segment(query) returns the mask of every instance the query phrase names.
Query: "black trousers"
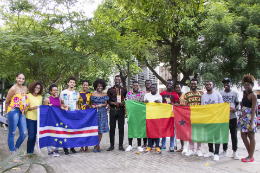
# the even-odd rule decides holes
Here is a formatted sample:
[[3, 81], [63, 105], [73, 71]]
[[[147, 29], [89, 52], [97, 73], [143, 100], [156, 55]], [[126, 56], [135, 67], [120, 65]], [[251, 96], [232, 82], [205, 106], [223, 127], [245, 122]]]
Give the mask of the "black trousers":
[[144, 145], [147, 145], [147, 138], [143, 138], [143, 141]]
[[[133, 138], [128, 138], [129, 142], [129, 145], [133, 146], [132, 145]], [[137, 138], [138, 146], [141, 146], [141, 138]]]
[[124, 132], [124, 128], [125, 116], [124, 118], [125, 110], [123, 109], [118, 110], [112, 109], [110, 109], [110, 123], [109, 121], [110, 127], [110, 133], [109, 131], [110, 138], [110, 142], [111, 146], [114, 146], [115, 140], [115, 135], [116, 121], [118, 120], [119, 137], [119, 146], [123, 146]]
[[215, 153], [213, 147], [213, 143], [208, 143], [209, 151], [210, 152], [211, 152], [218, 155], [219, 153], [220, 144], [215, 144]]
[[[237, 136], [237, 118], [233, 118], [235, 119], [230, 119], [229, 126], [231, 137], [232, 145], [232, 149], [235, 153], [237, 150], [237, 145], [238, 141]], [[225, 152], [228, 148], [228, 144], [226, 143], [224, 144], [223, 145], [223, 149]]]

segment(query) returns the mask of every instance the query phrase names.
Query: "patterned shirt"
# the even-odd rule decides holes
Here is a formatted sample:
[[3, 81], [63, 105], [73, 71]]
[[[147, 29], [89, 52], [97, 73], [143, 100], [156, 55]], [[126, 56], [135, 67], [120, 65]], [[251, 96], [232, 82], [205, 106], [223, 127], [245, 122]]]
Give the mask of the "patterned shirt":
[[201, 98], [204, 93], [200, 91], [199, 91], [195, 94], [194, 94], [191, 92], [187, 92], [184, 97], [185, 101], [189, 102], [188, 103], [188, 107], [189, 106], [201, 105]]
[[142, 92], [138, 92], [138, 94], [134, 94], [133, 91], [131, 91], [127, 93], [126, 99], [129, 100], [141, 101], [142, 103], [144, 100], [144, 95], [146, 95]]
[[78, 99], [79, 104], [79, 108], [80, 110], [84, 110], [88, 108], [89, 108], [89, 106], [91, 94], [90, 92], [81, 92], [83, 91], [79, 92], [79, 101]]

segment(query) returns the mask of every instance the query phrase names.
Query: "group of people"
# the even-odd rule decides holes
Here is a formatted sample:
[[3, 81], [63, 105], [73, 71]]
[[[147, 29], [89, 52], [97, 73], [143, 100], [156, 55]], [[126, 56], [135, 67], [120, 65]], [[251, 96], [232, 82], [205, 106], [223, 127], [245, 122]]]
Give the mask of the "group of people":
[[[212, 90], [214, 86], [212, 81], [206, 81], [205, 86], [207, 92], [205, 93], [198, 91], [198, 79], [191, 79], [190, 84], [190, 92], [183, 93], [181, 84], [177, 82], [175, 84], [171, 79], [167, 80], [166, 89], [158, 95], [157, 90], [157, 85], [148, 80], [145, 81], [146, 90], [140, 91], [138, 80], [133, 82], [133, 91], [128, 92], [125, 88], [121, 86], [121, 79], [119, 75], [115, 76], [115, 85], [107, 90], [107, 94], [102, 92], [106, 87], [106, 82], [102, 79], [96, 80], [93, 84], [95, 92], [91, 93], [88, 91], [89, 87], [89, 81], [85, 80], [82, 83], [82, 91], [79, 92], [75, 91], [76, 79], [71, 76], [68, 80], [68, 89], [64, 90], [58, 95], [58, 86], [55, 84], [50, 85], [49, 90], [50, 96], [44, 100], [44, 105], [59, 107], [63, 110], [84, 110], [90, 108], [97, 108], [99, 145], [94, 146], [94, 152], [101, 152], [100, 144], [103, 133], [109, 133], [110, 137], [110, 146], [106, 151], [114, 151], [116, 121], [118, 121], [119, 137], [119, 150], [124, 151], [130, 151], [133, 149], [132, 138], [128, 138], [129, 145], [125, 150], [123, 146], [125, 117], [127, 117], [127, 111], [124, 100], [133, 100], [146, 103], [150, 102], [170, 104], [177, 106], [191, 106], [212, 104], [216, 104], [226, 102], [230, 102], [230, 122], [229, 124], [232, 142], [233, 156], [234, 159], [239, 159], [237, 152], [237, 128], [241, 130], [241, 136], [248, 152], [248, 156], [241, 159], [244, 162], [254, 162], [253, 156], [255, 147], [256, 117], [256, 108], [257, 98], [253, 91], [254, 81], [254, 77], [249, 74], [243, 76], [242, 82], [244, 83], [245, 93], [241, 105], [241, 109], [238, 120], [237, 115], [239, 108], [238, 92], [231, 90], [231, 78], [224, 78], [222, 82], [224, 86], [224, 91], [220, 93]], [[36, 140], [37, 128], [37, 109], [42, 103], [43, 86], [37, 81], [31, 83], [28, 87], [24, 86], [25, 78], [24, 74], [21, 73], [16, 76], [16, 85], [12, 86], [8, 92], [6, 99], [6, 108], [8, 123], [8, 144], [11, 154], [21, 146], [28, 133], [27, 149], [27, 153], [33, 153]], [[144, 138], [141, 146], [142, 139], [137, 139], [138, 148], [139, 152], [151, 152], [154, 146], [157, 153], [161, 153], [161, 150], [166, 150], [166, 138], [162, 138], [161, 143], [159, 138], [154, 139]], [[201, 143], [197, 143], [197, 156], [214, 157], [214, 160], [218, 161], [220, 157], [227, 157], [228, 144], [223, 144], [223, 152], [219, 153], [220, 144], [215, 144], [215, 152], [212, 143], [208, 143], [209, 152], [204, 155], [201, 150]], [[187, 156], [194, 155], [194, 142], [189, 142], [189, 150], [184, 150], [185, 141], [181, 141], [181, 148], [175, 151], [181, 152]], [[51, 149], [51, 147], [47, 147], [48, 155], [53, 156], [59, 156], [59, 148]], [[77, 152], [74, 148], [64, 148], [64, 154], [69, 155], [71, 153], [76, 154]], [[169, 152], [174, 152], [174, 136], [170, 136], [170, 142]], [[88, 146], [82, 146], [78, 152], [90, 153]], [[14, 137], [18, 126], [20, 135], [14, 146]], [[106, 108], [108, 104], [110, 108], [109, 119], [109, 124]]]

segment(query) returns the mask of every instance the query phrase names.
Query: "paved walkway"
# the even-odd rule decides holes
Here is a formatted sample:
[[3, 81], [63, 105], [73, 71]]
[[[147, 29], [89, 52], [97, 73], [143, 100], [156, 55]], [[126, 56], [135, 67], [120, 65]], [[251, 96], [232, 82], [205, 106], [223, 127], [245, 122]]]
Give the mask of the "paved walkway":
[[[109, 146], [109, 134], [104, 134], [101, 144], [102, 153], [93, 153], [93, 147], [89, 147], [92, 153], [81, 153], [74, 155], [67, 156], [62, 154], [64, 153], [60, 149], [60, 157], [48, 157], [46, 148], [41, 149], [41, 154], [38, 153], [38, 149], [37, 147], [35, 153], [39, 154], [49, 165], [53, 167], [54, 172], [84, 173], [85, 172], [108, 172], [115, 173], [142, 172], [156, 173], [178, 171], [178, 173], [185, 172], [209, 172], [213, 173], [226, 172], [260, 172], [260, 133], [256, 133], [256, 141], [255, 162], [251, 163], [243, 163], [239, 160], [235, 160], [231, 158], [232, 153], [231, 146], [231, 141], [229, 144], [229, 157], [221, 158], [219, 162], [213, 161], [213, 158], [207, 158], [195, 156], [187, 157], [179, 153], [169, 153], [168, 149], [160, 154], [154, 153], [156, 152], [135, 154], [137, 151], [137, 142], [135, 138], [133, 142], [134, 148], [132, 152], [123, 152], [118, 150], [118, 131], [116, 131], [116, 143], [115, 150], [110, 152], [106, 151]], [[1, 126], [0, 131], [0, 162], [9, 155], [7, 140], [7, 132]], [[242, 157], [248, 156], [239, 132], [238, 134], [239, 138], [238, 147], [238, 154]], [[32, 167], [30, 172], [37, 173], [45, 172], [44, 169], [37, 165]], [[27, 166], [23, 166], [18, 169], [12, 170], [8, 172], [26, 172]], [[124, 147], [128, 147], [127, 132], [127, 126], [126, 124], [125, 129]], [[201, 149], [205, 154], [208, 150], [207, 144], [203, 144]], [[26, 148], [27, 138], [21, 148], [25, 150]], [[167, 140], [167, 146], [169, 146], [169, 140]], [[18, 136], [18, 132], [16, 133], [16, 140]], [[179, 140], [177, 145], [180, 146]], [[222, 145], [220, 150], [222, 152]], [[79, 151], [79, 148], [75, 149]]]

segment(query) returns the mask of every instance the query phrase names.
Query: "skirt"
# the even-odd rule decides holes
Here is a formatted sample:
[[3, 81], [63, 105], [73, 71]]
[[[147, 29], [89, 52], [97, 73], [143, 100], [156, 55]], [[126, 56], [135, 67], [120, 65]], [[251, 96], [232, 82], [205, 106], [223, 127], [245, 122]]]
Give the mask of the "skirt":
[[[252, 111], [251, 108], [246, 107], [242, 107], [241, 111], [239, 115], [238, 126], [239, 130], [241, 130], [241, 132], [248, 132], [250, 131], [251, 119], [252, 119], [251, 115]], [[254, 120], [255, 128], [250, 132], [255, 132], [256, 134], [257, 130], [257, 119], [255, 114]]]

